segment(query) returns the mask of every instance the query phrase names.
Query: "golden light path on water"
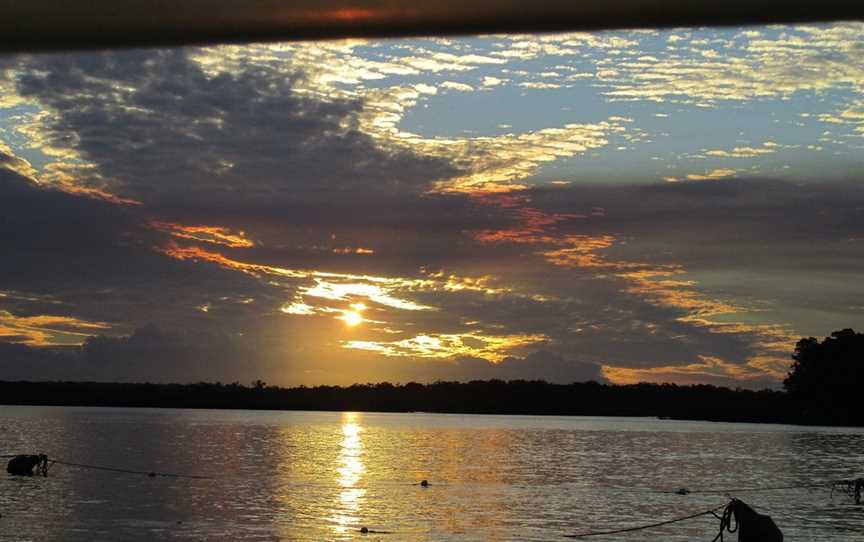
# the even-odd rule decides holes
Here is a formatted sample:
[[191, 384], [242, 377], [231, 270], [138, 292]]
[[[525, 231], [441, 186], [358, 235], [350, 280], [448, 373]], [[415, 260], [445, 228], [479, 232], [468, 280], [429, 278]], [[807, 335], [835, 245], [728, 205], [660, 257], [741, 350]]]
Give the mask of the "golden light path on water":
[[361, 506], [366, 489], [357, 486], [366, 470], [362, 458], [364, 451], [361, 435], [363, 430], [359, 423], [359, 415], [354, 412], [344, 412], [342, 418], [341, 430], [342, 434], [341, 447], [336, 482], [341, 489], [334, 505], [334, 514], [331, 518], [331, 523], [334, 527], [334, 532], [339, 535], [343, 535], [350, 531], [356, 530]]

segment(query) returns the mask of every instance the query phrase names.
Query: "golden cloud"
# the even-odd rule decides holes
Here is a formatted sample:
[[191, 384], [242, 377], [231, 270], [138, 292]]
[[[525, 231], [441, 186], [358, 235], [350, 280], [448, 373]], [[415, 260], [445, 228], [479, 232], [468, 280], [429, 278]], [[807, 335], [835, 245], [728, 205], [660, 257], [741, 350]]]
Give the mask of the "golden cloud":
[[73, 345], [81, 344], [86, 337], [101, 331], [111, 329], [111, 324], [104, 322], [82, 320], [71, 316], [44, 315], [28, 316], [17, 316], [8, 311], [0, 310], [0, 337], [5, 337], [13, 342], [34, 346]]
[[483, 359], [496, 364], [509, 356], [508, 352], [520, 347], [547, 341], [548, 337], [538, 334], [508, 335], [487, 335], [476, 333], [464, 333], [462, 334], [422, 334], [403, 340], [387, 342], [365, 341], [346, 341], [342, 343], [343, 348], [373, 351], [389, 357], [450, 358], [457, 357], [471, 357]]
[[247, 238], [244, 231], [233, 232], [227, 228], [215, 226], [197, 225], [185, 226], [174, 222], [152, 220], [148, 223], [151, 228], [169, 233], [175, 237], [222, 245], [233, 248], [250, 248], [255, 246], [254, 242]]

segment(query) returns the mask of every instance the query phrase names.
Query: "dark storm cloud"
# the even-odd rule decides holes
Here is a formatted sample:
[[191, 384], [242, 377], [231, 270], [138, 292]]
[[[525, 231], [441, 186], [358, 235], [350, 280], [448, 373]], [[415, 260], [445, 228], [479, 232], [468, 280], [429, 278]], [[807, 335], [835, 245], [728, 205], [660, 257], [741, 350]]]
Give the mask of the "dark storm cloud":
[[[860, 303], [853, 301], [864, 297], [864, 286], [856, 279], [864, 270], [861, 248], [864, 237], [864, 184], [857, 182], [819, 182], [795, 183], [776, 180], [742, 179], [625, 186], [577, 186], [561, 190], [538, 190], [532, 193], [534, 204], [550, 212], [579, 212], [598, 206], [604, 212], [568, 223], [563, 230], [588, 235], [609, 234], [616, 239], [611, 247], [598, 251], [607, 262], [642, 262], [655, 267], [662, 265], [677, 266], [686, 273], [666, 278], [696, 282], [689, 290], [742, 307], [749, 315], [737, 315], [724, 321], [774, 322], [786, 324], [791, 334], [818, 335], [855, 324], [860, 316]], [[644, 305], [641, 320], [657, 323], [668, 319], [656, 311], [687, 313], [680, 309], [651, 303]], [[746, 334], [718, 338], [726, 343], [743, 338]], [[650, 298], [649, 292], [634, 297]]]
[[860, 258], [856, 239], [864, 237], [864, 184], [857, 182], [821, 182], [799, 183], [760, 179], [731, 179], [725, 180], [626, 186], [578, 186], [563, 190], [540, 190], [535, 193], [535, 203], [547, 210], [559, 212], [595, 206], [604, 208], [604, 215], [572, 224], [582, 233], [611, 233], [633, 242], [617, 245], [607, 254], [635, 259], [682, 264], [691, 270], [732, 269], [755, 269], [776, 271], [829, 269], [855, 271], [864, 271], [864, 259]]
[[[137, 207], [120, 206], [101, 201], [44, 188], [9, 170], [0, 169], [0, 252], [3, 264], [0, 268], [0, 284], [3, 290], [22, 292], [21, 296], [0, 298], [2, 306], [14, 311], [17, 316], [40, 314], [64, 315], [121, 325], [121, 329], [159, 319], [191, 326], [203, 318], [197, 306], [211, 299], [242, 294], [265, 298], [275, 292], [249, 277], [214, 267], [202, 267], [189, 262], [180, 262], [153, 251], [152, 247], [165, 242], [164, 236], [145, 227]], [[238, 305], [237, 316], [253, 308]]]
[[[253, 380], [260, 375], [257, 354], [247, 349], [242, 342], [218, 332], [168, 332], [149, 324], [134, 331], [131, 335], [112, 338], [101, 336], [89, 338], [82, 347], [52, 348], [32, 348], [24, 345], [0, 343], [0, 380], [68, 380], [155, 382], [234, 381], [246, 382], [249, 376]], [[254, 362], [246, 364], [238, 363], [239, 358]]]
[[[303, 74], [290, 66], [290, 58], [280, 65], [245, 65], [232, 73], [208, 74], [189, 56], [197, 51], [182, 49], [42, 56], [21, 60], [17, 82], [20, 93], [56, 113], [46, 125], [42, 143], [75, 150], [96, 169], [74, 172], [80, 182], [142, 201], [149, 216], [186, 224], [220, 225], [244, 230], [259, 245], [251, 255], [261, 263], [292, 267], [371, 265], [369, 272], [409, 272], [447, 251], [457, 259], [471, 259], [461, 238], [461, 230], [500, 227], [508, 221], [501, 213], [460, 196], [421, 194], [433, 181], [459, 173], [446, 159], [419, 155], [402, 148], [384, 147], [358, 129], [358, 116], [365, 106], [361, 100], [317, 97], [294, 90], [303, 80]], [[368, 247], [379, 253], [377, 259], [335, 258], [325, 248]]]
[[418, 192], [437, 179], [457, 173], [445, 160], [419, 156], [405, 150], [381, 148], [371, 137], [359, 131], [357, 117], [363, 107], [362, 101], [334, 98], [323, 100], [293, 90], [304, 74], [285, 66], [245, 66], [236, 73], [206, 74], [199, 64], [190, 59], [188, 49], [63, 55], [36, 57], [25, 63], [17, 83], [20, 93], [59, 113], [50, 125], [49, 141], [60, 146], [72, 145], [88, 160], [96, 164], [98, 174], [114, 189], [155, 206], [194, 209], [273, 207], [274, 202], [308, 201], [312, 198], [331, 199], [341, 193], [373, 193]]
[[442, 364], [437, 367], [426, 367], [428, 375], [424, 380], [460, 380], [458, 381], [497, 379], [504, 380], [545, 380], [549, 382], [564, 384], [587, 381], [606, 382], [600, 366], [594, 363], [575, 361], [546, 350], [538, 350], [528, 355], [523, 359], [510, 357], [496, 364], [490, 363], [484, 360], [472, 358], [461, 358], [452, 364]]

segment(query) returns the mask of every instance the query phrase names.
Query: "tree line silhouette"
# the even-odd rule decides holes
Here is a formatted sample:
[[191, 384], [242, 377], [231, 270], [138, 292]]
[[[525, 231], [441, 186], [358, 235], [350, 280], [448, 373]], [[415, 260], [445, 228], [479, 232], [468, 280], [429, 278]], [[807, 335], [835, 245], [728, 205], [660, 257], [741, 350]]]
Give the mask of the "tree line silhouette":
[[0, 382], [0, 403], [9, 404], [244, 409], [463, 413], [561, 415], [644, 416], [721, 421], [864, 425], [864, 412], [855, 406], [864, 380], [864, 335], [847, 329], [835, 332], [821, 342], [813, 338], [802, 339], [797, 344], [788, 376], [784, 382], [785, 391], [733, 389], [709, 385], [650, 384], [617, 385], [592, 382], [554, 384], [543, 381], [513, 380], [392, 384], [386, 383], [282, 388], [258, 380], [248, 385], [198, 382], [190, 384], [71, 382]]

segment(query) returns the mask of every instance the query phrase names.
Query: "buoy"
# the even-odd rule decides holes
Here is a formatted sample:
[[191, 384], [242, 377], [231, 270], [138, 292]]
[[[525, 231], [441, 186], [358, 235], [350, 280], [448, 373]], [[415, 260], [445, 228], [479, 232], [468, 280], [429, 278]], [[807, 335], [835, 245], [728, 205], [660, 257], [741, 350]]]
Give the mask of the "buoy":
[[429, 486], [429, 485], [428, 481], [424, 479], [420, 482], [420, 486], [425, 488]]
[[43, 454], [37, 455], [18, 455], [9, 460], [7, 464], [7, 473], [14, 475], [32, 476], [35, 467], [37, 473], [47, 477], [48, 461], [47, 455]]
[[682, 488], [684, 487], [680, 488], [679, 488], [675, 493], [679, 495], [686, 495], [690, 494], [690, 491], [686, 488]]
[[362, 528], [361, 526], [360, 532], [363, 534], [368, 534], [369, 531], [367, 527], [363, 526]]

